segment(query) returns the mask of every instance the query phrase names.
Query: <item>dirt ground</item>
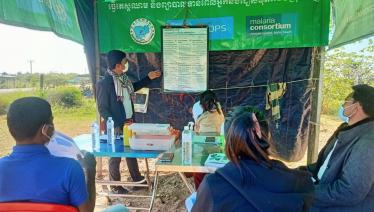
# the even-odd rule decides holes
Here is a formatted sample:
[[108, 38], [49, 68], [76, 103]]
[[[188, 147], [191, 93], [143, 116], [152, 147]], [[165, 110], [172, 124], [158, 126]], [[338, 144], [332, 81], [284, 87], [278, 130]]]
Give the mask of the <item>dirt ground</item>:
[[[185, 211], [184, 206], [184, 200], [189, 194], [188, 190], [177, 173], [161, 173], [159, 179], [158, 188], [154, 204], [153, 211], [161, 212], [168, 211]], [[57, 121], [55, 124], [57, 129], [64, 132], [73, 137], [79, 134], [89, 132], [89, 127], [90, 120], [79, 120], [73, 119], [68, 121]], [[332, 134], [339, 124], [340, 122], [333, 117], [327, 116], [322, 116], [321, 120], [320, 139], [320, 143], [319, 148], [321, 149], [327, 140]], [[14, 142], [9, 133], [6, 126], [5, 116], [0, 116], [0, 158], [10, 152]], [[132, 202], [129, 198], [124, 199], [122, 198], [113, 198], [113, 204], [119, 203], [128, 206], [148, 207], [149, 199], [134, 198]], [[102, 211], [107, 205], [106, 197], [97, 197], [97, 206], [95, 211]], [[300, 161], [286, 164], [290, 167], [295, 167], [306, 164], [306, 156]], [[128, 174], [127, 168], [124, 161], [121, 164], [121, 170], [123, 174], [123, 180], [129, 177], [125, 174]], [[152, 182], [155, 168], [154, 164], [155, 160], [149, 160]], [[107, 179], [107, 161], [103, 160], [103, 174]], [[147, 190], [143, 190], [130, 193], [137, 194], [149, 195], [150, 194]], [[145, 170], [145, 160], [138, 160], [140, 169]], [[101, 187], [97, 186], [97, 190], [100, 191]], [[192, 178], [188, 180], [192, 182]]]
[[[189, 192], [187, 188], [177, 173], [159, 173], [157, 191], [152, 211], [158, 212], [171, 211], [185, 211], [184, 206], [184, 202], [185, 198], [189, 196]], [[101, 211], [109, 205], [119, 204], [123, 204], [128, 207], [149, 207], [150, 198], [111, 198], [112, 203], [109, 203], [105, 197], [102, 196], [97, 198], [96, 206], [95, 211], [97, 212]], [[123, 159], [121, 166], [122, 179], [130, 181], [130, 176], [128, 176], [128, 172], [125, 161]], [[130, 192], [130, 194], [143, 195], [151, 195], [151, 192], [145, 189], [138, 191], [132, 191], [132, 188], [127, 188]], [[149, 160], [150, 170], [151, 174], [151, 178], [152, 184], [154, 179], [154, 164], [155, 160]], [[108, 179], [107, 162], [104, 158], [103, 164], [104, 168], [103, 173], [105, 179]], [[138, 160], [139, 166], [142, 171], [145, 171], [145, 160]], [[103, 190], [102, 186], [97, 186], [97, 193]], [[188, 178], [189, 182], [193, 184], [192, 178]], [[142, 211], [141, 209], [136, 211]]]

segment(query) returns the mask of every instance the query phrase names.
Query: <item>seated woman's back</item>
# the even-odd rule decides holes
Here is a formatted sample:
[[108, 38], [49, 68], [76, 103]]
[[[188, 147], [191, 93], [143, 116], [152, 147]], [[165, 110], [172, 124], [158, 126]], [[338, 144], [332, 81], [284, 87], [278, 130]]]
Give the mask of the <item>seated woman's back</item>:
[[246, 113], [234, 118], [226, 124], [231, 125], [225, 132], [226, 142], [225, 152], [230, 161], [227, 165], [206, 177], [198, 189], [196, 202], [191, 211], [267, 211], [306, 211], [312, 198], [313, 184], [308, 173], [301, 171], [288, 169], [284, 164], [278, 161], [269, 159], [267, 151], [268, 145], [267, 141], [261, 138], [261, 133], [256, 130], [258, 123], [253, 113]]
[[196, 126], [195, 131], [198, 132], [204, 133], [207, 132], [213, 132], [220, 133], [221, 131], [221, 126], [224, 121], [224, 117], [223, 114], [218, 113], [218, 111], [211, 112], [207, 111], [200, 115], [196, 122]]
[[215, 174], [208, 175], [200, 186], [197, 195], [197, 200], [192, 211], [278, 211], [302, 211], [306, 210], [306, 206], [305, 202], [311, 200], [313, 186], [309, 175], [304, 172], [290, 170], [281, 163], [277, 161], [272, 161], [273, 168], [268, 168], [265, 164], [260, 165], [251, 160], [243, 161], [240, 162], [240, 168], [231, 162], [221, 169], [217, 170]]

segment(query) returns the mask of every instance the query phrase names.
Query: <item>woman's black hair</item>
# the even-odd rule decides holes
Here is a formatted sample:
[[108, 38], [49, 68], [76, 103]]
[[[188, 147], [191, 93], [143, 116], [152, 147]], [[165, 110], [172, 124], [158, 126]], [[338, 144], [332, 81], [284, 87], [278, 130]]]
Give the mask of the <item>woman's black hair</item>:
[[200, 104], [202, 107], [204, 112], [209, 111], [218, 110], [216, 111], [220, 114], [222, 114], [221, 108], [220, 107], [216, 96], [214, 92], [210, 90], [207, 90], [200, 94]]
[[267, 151], [266, 151], [268, 147], [267, 142], [259, 138], [256, 134], [256, 122], [253, 118], [253, 113], [245, 111], [243, 113], [237, 114], [233, 117], [228, 130], [226, 131], [225, 136], [226, 143], [225, 147], [225, 151], [227, 158], [235, 164], [239, 164], [239, 160], [248, 159], [253, 160], [259, 163], [263, 162], [269, 166], [271, 166]]
[[233, 117], [239, 116], [241, 114], [246, 113], [244, 112], [254, 113], [259, 122], [263, 134], [265, 134], [267, 139], [271, 139], [269, 137], [269, 125], [263, 112], [262, 112], [257, 108], [253, 106], [238, 106], [233, 108], [232, 108], [230, 112], [226, 115], [225, 124], [225, 132], [227, 131], [231, 124]]

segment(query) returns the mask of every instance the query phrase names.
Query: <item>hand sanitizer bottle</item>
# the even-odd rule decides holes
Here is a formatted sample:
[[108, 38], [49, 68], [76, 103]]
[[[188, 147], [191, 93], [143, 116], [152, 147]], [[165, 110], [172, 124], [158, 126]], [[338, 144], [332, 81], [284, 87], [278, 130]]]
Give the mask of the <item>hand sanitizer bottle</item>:
[[192, 130], [190, 130], [189, 126], [185, 126], [182, 135], [182, 160], [183, 164], [187, 165], [191, 165], [192, 163]]
[[95, 122], [94, 121], [91, 127], [92, 149], [93, 152], [99, 151], [100, 147], [100, 137], [99, 139], [100, 134], [99, 127], [97, 123]]
[[110, 143], [112, 147], [112, 151], [115, 152], [115, 143], [114, 126], [114, 122], [112, 118], [113, 117], [108, 117], [107, 124], [106, 122], [107, 132], [107, 141], [109, 145]]

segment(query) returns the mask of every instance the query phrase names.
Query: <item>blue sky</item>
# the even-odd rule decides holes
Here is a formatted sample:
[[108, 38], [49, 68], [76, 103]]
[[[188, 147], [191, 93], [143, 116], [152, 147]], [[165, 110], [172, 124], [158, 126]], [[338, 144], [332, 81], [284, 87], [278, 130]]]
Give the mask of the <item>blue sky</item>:
[[368, 40], [371, 39], [374, 41], [374, 36], [371, 37], [366, 39], [364, 39], [362, 40], [354, 43], [343, 46], [342, 47], [343, 50], [349, 52], [355, 52], [359, 51], [364, 48], [368, 46], [369, 45]]
[[[54, 72], [55, 73], [73, 73], [86, 74], [88, 71], [86, 60], [84, 53], [83, 46], [77, 43], [64, 39], [60, 38], [51, 32], [47, 32], [32, 30], [24, 28], [0, 24], [0, 73], [5, 72], [15, 74], [18, 72], [24, 73], [29, 72], [30, 69], [29, 60], [33, 60], [33, 72], [44, 73]], [[358, 51], [368, 45], [368, 41], [366, 38], [365, 40], [344, 46], [344, 50], [349, 52]]]

